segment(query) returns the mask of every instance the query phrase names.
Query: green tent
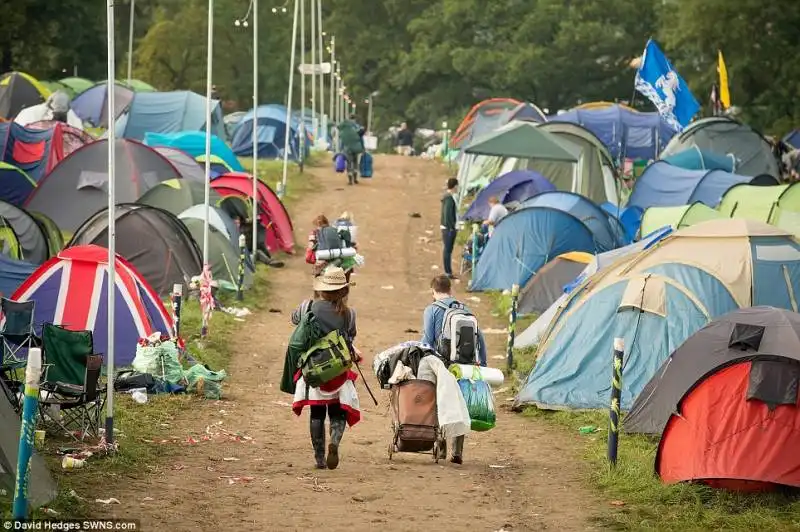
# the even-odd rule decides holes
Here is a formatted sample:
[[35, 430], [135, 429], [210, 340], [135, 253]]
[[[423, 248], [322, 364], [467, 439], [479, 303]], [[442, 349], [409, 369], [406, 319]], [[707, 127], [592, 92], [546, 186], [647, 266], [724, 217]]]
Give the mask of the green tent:
[[68, 87], [72, 91], [73, 95], [77, 95], [90, 88], [94, 85], [94, 82], [84, 78], [78, 77], [68, 77], [57, 81], [62, 85]]
[[524, 159], [538, 159], [578, 163], [578, 157], [567, 148], [552, 134], [538, 128], [533, 124], [525, 122], [514, 121], [472, 142], [464, 151], [468, 153], [508, 158], [512, 157]]
[[[212, 273], [212, 279], [218, 283], [219, 287], [228, 290], [236, 290], [238, 281], [239, 253], [227, 236], [212, 225], [209, 225], [209, 245], [208, 258]], [[204, 221], [196, 218], [186, 218], [182, 220], [201, 250], [202, 251], [204, 231]], [[249, 288], [252, 284], [253, 280], [252, 270], [245, 266], [245, 288]]]
[[717, 208], [724, 215], [733, 218], [743, 218], [756, 220], [768, 223], [772, 223], [779, 200], [790, 185], [760, 186], [741, 183], [732, 187], [724, 194], [720, 203]]
[[640, 230], [640, 235], [647, 235], [665, 226], [670, 226], [676, 230], [696, 224], [705, 221], [723, 218], [727, 218], [727, 216], [712, 208], [700, 202], [696, 202], [690, 205], [670, 207], [651, 207], [646, 210], [642, 218]]
[[43, 214], [31, 211], [30, 213], [46, 237], [50, 257], [55, 257], [65, 246], [64, 236], [55, 223], [50, 218]]
[[147, 83], [136, 79], [131, 79], [129, 83], [125, 83], [136, 92], [158, 92], [154, 87]]

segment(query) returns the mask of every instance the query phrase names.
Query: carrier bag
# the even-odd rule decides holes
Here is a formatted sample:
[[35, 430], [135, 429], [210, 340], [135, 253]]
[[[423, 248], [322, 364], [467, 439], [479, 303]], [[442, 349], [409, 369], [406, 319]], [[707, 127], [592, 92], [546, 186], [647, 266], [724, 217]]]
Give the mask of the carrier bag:
[[459, 379], [458, 382], [461, 392], [466, 402], [471, 421], [471, 429], [474, 431], [488, 431], [495, 427], [496, 423], [496, 414], [494, 406], [493, 396], [489, 384], [483, 379], [479, 370], [475, 368], [470, 379]]
[[346, 159], [345, 155], [341, 153], [337, 153], [334, 157], [334, 165], [336, 173], [344, 173], [346, 169]]
[[310, 387], [318, 387], [347, 372], [352, 367], [352, 358], [347, 339], [336, 329], [320, 339], [307, 351], [300, 357], [298, 364], [305, 383]]
[[447, 365], [452, 363], [467, 364], [475, 364], [479, 363], [478, 340], [478, 327], [477, 318], [464, 307], [460, 302], [454, 301], [448, 305], [438, 301], [434, 303], [445, 311], [442, 323], [442, 328], [435, 347], [437, 352]]
[[362, 154], [359, 164], [359, 171], [360, 177], [365, 178], [372, 178], [373, 174], [373, 160], [371, 154], [366, 152]]

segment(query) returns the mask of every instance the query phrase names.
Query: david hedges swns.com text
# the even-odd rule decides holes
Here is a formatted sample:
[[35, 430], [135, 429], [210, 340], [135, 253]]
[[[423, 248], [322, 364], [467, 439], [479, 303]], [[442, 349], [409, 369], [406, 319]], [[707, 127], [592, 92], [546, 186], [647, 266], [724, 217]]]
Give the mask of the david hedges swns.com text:
[[30, 530], [75, 531], [102, 530], [117, 531], [140, 531], [139, 522], [128, 520], [123, 521], [117, 520], [46, 520], [18, 521], [6, 520], [2, 522], [2, 530]]

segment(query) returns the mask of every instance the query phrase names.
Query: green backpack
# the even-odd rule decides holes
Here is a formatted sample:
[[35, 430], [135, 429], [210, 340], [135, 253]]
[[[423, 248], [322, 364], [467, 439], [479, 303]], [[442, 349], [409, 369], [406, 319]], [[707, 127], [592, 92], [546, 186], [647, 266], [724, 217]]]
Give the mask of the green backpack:
[[[313, 346], [300, 356], [298, 364], [305, 383], [310, 387], [318, 387], [347, 372], [352, 367], [352, 357], [349, 343], [337, 328], [315, 342]], [[349, 327], [347, 319], [345, 329]]]

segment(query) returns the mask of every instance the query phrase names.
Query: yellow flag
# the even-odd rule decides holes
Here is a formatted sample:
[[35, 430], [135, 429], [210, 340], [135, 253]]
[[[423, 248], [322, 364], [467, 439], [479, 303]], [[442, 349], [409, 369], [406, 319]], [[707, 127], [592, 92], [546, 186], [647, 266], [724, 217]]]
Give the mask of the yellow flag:
[[724, 108], [729, 108], [731, 104], [730, 101], [730, 94], [729, 90], [727, 69], [724, 60], [721, 50], [719, 51], [718, 58], [719, 86], [720, 89], [719, 98]]

